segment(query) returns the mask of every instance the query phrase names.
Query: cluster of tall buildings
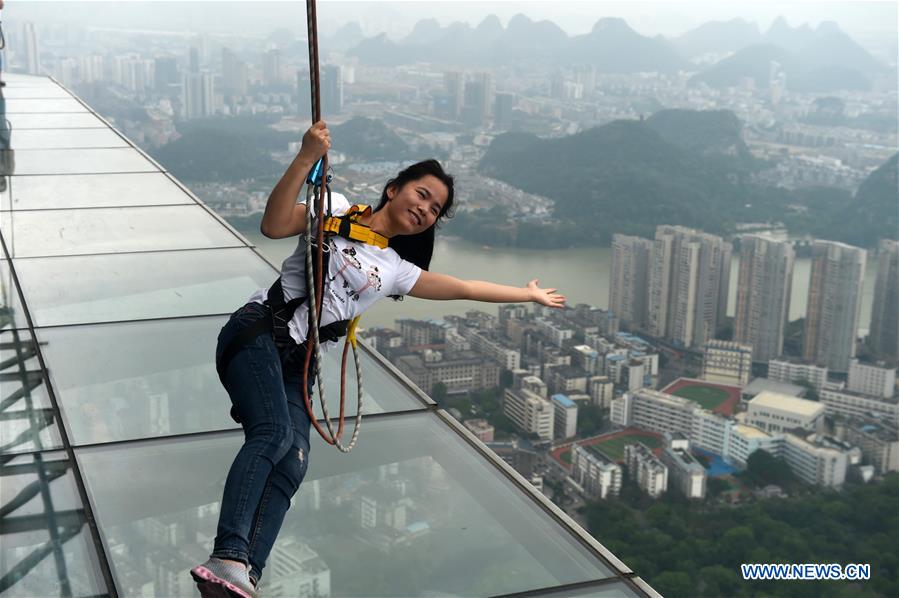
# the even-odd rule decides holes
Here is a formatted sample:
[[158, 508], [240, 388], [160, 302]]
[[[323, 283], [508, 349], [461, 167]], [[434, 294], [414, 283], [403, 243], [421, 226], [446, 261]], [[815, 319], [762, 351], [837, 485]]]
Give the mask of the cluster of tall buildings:
[[701, 347], [715, 336], [717, 329], [725, 323], [732, 246], [719, 237], [681, 226], [662, 225], [657, 228], [654, 241], [625, 235], [615, 235], [612, 243], [613, 253], [609, 306], [624, 325], [687, 347]]
[[[612, 245], [613, 255], [609, 302], [610, 310], [628, 327], [686, 347], [703, 348], [725, 321], [730, 274], [731, 246], [721, 238], [682, 226], [658, 226], [654, 240], [615, 234]], [[846, 373], [851, 359], [855, 357], [867, 251], [839, 242], [817, 240], [811, 245], [812, 259], [802, 355], [808, 362]], [[791, 243], [748, 234], [740, 239], [740, 256], [733, 340], [751, 347], [753, 362], [767, 362], [782, 355], [791, 296], [795, 255]], [[879, 246], [879, 262], [869, 347], [879, 359], [894, 361], [899, 353], [899, 323], [897, 319], [899, 300], [899, 242], [884, 239]]]
[[[438, 95], [435, 99], [435, 112], [438, 116], [462, 122], [470, 126], [480, 126], [485, 124], [493, 117], [499, 118], [507, 115], [494, 114], [494, 104], [497, 99], [493, 75], [489, 72], [480, 72], [469, 74], [459, 71], [449, 71], [444, 73], [444, 93]], [[506, 105], [508, 100], [504, 97], [502, 109], [511, 111], [511, 107]]]

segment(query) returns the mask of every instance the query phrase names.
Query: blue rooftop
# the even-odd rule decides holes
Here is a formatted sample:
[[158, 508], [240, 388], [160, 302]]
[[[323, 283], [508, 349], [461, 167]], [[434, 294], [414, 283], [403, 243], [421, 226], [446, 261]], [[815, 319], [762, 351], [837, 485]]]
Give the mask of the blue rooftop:
[[552, 396], [552, 401], [557, 403], [565, 407], [573, 407], [577, 405], [574, 402], [564, 394], [556, 394]]

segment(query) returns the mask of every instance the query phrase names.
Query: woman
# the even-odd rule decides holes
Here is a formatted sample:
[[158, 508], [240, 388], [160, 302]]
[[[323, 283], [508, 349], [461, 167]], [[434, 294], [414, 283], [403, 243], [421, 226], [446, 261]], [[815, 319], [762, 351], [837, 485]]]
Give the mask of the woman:
[[[209, 561], [190, 570], [203, 596], [221, 596], [225, 590], [236, 596], [255, 596], [255, 589], [291, 501], [304, 477], [308, 464], [310, 422], [300, 391], [308, 325], [308, 307], [304, 302], [287, 325], [294, 344], [279, 352], [271, 333], [258, 335], [223, 364], [222, 355], [237, 333], [268, 316], [265, 302], [269, 289], [261, 289], [240, 309], [234, 313], [219, 335], [216, 360], [234, 408], [232, 412], [243, 427], [246, 439], [228, 473], [213, 551]], [[412, 165], [386, 184], [378, 208], [363, 215], [360, 222], [390, 240], [386, 249], [333, 236], [321, 315], [321, 326], [355, 317], [381, 298], [407, 295], [428, 299], [466, 299], [502, 303], [531, 301], [552, 307], [563, 308], [565, 299], [553, 289], [540, 289], [535, 279], [523, 288], [460, 279], [428, 271], [433, 250], [435, 226], [453, 208], [453, 180], [435, 160], [429, 160]], [[269, 197], [260, 229], [270, 239], [306, 234], [306, 206], [295, 202], [311, 168], [331, 147], [330, 134], [321, 120], [306, 131], [298, 154]], [[281, 281], [285, 300], [305, 296], [305, 239], [283, 263]], [[350, 207], [343, 195], [332, 195], [332, 215], [342, 214]], [[311, 397], [313, 378], [309, 375], [309, 393]]]

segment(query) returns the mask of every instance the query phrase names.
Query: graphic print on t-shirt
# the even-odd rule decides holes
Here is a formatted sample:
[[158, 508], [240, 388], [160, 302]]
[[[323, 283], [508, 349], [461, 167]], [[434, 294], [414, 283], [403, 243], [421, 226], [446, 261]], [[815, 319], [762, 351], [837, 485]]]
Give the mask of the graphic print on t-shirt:
[[[378, 267], [373, 265], [364, 266], [358, 256], [355, 247], [349, 246], [338, 252], [331, 254], [339, 256], [340, 267], [331, 278], [331, 295], [342, 303], [346, 303], [344, 297], [357, 301], [362, 293], [369, 289], [380, 290], [382, 284]], [[340, 293], [335, 289], [335, 285], [340, 286]]]

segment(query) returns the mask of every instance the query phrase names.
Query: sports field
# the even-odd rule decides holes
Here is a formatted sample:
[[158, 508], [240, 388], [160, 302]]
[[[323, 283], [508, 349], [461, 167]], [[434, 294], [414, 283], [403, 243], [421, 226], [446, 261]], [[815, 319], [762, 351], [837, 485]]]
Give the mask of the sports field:
[[687, 399], [696, 403], [708, 410], [725, 415], [732, 415], [740, 399], [740, 387], [711, 383], [700, 380], [682, 378], [675, 381], [662, 390], [662, 392]]
[[726, 401], [729, 396], [727, 392], [718, 388], [701, 386], [687, 386], [679, 389], [672, 394], [688, 399], [700, 404], [704, 409], [713, 410]]
[[589, 446], [592, 450], [599, 450], [612, 460], [618, 461], [624, 459], [624, 447], [629, 444], [633, 444], [637, 442], [641, 442], [651, 449], [660, 448], [663, 444], [662, 440], [657, 435], [638, 432], [628, 432]]

